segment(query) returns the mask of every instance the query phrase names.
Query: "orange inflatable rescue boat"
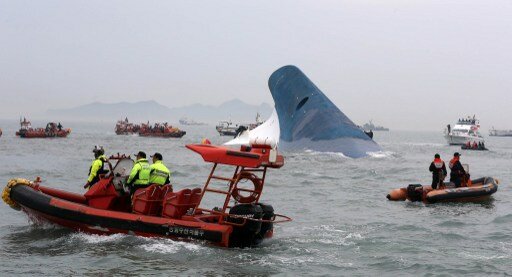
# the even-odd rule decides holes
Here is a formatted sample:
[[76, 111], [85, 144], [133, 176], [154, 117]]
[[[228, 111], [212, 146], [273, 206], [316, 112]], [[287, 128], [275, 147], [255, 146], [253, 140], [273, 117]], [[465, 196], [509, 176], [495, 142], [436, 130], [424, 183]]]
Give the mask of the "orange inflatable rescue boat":
[[387, 195], [387, 199], [394, 201], [405, 201], [406, 199], [413, 202], [420, 201], [426, 203], [449, 202], [478, 202], [487, 200], [497, 191], [499, 182], [497, 179], [490, 177], [482, 177], [463, 184], [463, 186], [456, 188], [454, 184], [446, 181], [440, 189], [434, 189], [429, 185], [411, 184], [403, 188], [394, 189]]
[[[105, 164], [109, 167], [107, 173], [83, 195], [41, 185], [39, 179], [33, 182], [23, 179], [12, 179], [4, 189], [2, 199], [13, 208], [20, 209], [32, 218], [38, 218], [79, 231], [96, 234], [105, 234], [122, 233], [148, 237], [162, 237], [181, 240], [205, 240], [222, 247], [248, 247], [258, 245], [263, 239], [272, 237], [275, 223], [292, 221], [289, 217], [275, 213], [273, 207], [260, 201], [268, 168], [278, 169], [284, 165], [284, 159], [276, 150], [264, 145], [255, 145], [237, 150], [213, 145], [195, 144], [186, 147], [201, 155], [204, 161], [214, 164], [203, 187], [176, 191], [170, 185], [160, 186], [154, 184], [146, 188], [138, 189], [131, 198], [125, 182], [133, 165], [133, 160], [123, 155], [112, 156]], [[234, 174], [227, 176], [219, 176], [223, 171], [218, 168], [228, 166], [234, 168]], [[215, 193], [221, 201], [215, 205], [210, 198]]]
[[63, 129], [61, 123], [57, 124], [53, 122], [49, 122], [46, 126], [46, 128], [32, 128], [31, 123], [24, 118], [22, 122], [20, 118], [20, 129], [16, 132], [16, 136], [18, 136], [21, 138], [64, 138], [68, 136], [71, 132], [70, 128]]

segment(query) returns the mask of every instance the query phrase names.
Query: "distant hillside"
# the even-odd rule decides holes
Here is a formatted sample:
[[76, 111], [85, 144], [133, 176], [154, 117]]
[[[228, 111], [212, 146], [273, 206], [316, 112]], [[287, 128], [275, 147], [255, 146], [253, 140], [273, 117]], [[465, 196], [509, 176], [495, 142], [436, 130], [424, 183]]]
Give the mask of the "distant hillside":
[[216, 123], [221, 120], [225, 120], [230, 119], [235, 122], [253, 122], [258, 111], [263, 118], [269, 117], [272, 111], [272, 106], [266, 103], [258, 105], [250, 105], [238, 99], [234, 99], [217, 106], [213, 106], [197, 104], [182, 107], [170, 108], [160, 104], [155, 101], [146, 101], [131, 103], [127, 102], [111, 103], [106, 103], [96, 102], [68, 109], [53, 109], [47, 111], [47, 115], [53, 118], [62, 118], [68, 120], [78, 120], [85, 121], [110, 119], [115, 120], [127, 117], [132, 121], [161, 121], [176, 122], [183, 117], [187, 117], [196, 121], [211, 123]]

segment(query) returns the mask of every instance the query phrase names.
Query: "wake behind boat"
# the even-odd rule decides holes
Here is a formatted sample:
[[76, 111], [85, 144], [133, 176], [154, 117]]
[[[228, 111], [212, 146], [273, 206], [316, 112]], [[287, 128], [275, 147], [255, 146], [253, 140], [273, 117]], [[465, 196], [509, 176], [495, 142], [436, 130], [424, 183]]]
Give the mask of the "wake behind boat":
[[480, 143], [484, 142], [484, 137], [480, 134], [479, 129], [480, 128], [479, 121], [473, 116], [472, 118], [470, 117], [459, 119], [457, 123], [452, 127], [449, 123], [445, 131], [445, 138], [450, 145], [464, 145], [468, 142], [474, 143], [472, 142]]

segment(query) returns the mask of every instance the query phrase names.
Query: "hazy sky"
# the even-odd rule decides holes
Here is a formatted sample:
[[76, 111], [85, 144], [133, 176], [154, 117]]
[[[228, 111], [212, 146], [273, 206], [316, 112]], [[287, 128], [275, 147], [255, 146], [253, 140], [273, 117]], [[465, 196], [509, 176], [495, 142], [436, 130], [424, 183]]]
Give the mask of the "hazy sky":
[[105, 102], [154, 100], [171, 107], [195, 103], [218, 104], [236, 97], [250, 103], [273, 102], [267, 87], [267, 79], [274, 70], [286, 64], [296, 65], [354, 121], [360, 124], [370, 119], [394, 129], [441, 130], [445, 125], [464, 115], [477, 113], [484, 127], [512, 128], [512, 1], [446, 1], [381, 0], [371, 1], [211, 1], [36, 1], [0, 0], [0, 118], [17, 118], [21, 114], [37, 114], [52, 108], [66, 108], [97, 101]]

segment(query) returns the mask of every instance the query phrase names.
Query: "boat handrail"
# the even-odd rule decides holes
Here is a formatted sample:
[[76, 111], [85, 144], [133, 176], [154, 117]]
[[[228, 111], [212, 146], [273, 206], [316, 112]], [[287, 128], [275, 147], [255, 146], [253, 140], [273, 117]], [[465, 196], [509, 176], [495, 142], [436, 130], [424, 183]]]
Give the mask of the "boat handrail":
[[[245, 225], [247, 221], [259, 222], [264, 223], [281, 223], [290, 222], [294, 220], [292, 218], [285, 215], [278, 214], [274, 214], [274, 216], [270, 219], [260, 219], [250, 218], [246, 216], [242, 215], [238, 215], [226, 213], [221, 211], [202, 209], [204, 208], [199, 208], [199, 210], [209, 212], [210, 214], [217, 215], [221, 216], [225, 218], [222, 223], [225, 224], [236, 226], [243, 226]], [[242, 219], [244, 220], [240, 223], [230, 222], [226, 220], [227, 218], [232, 218]]]

